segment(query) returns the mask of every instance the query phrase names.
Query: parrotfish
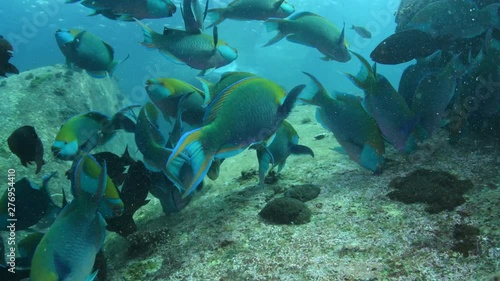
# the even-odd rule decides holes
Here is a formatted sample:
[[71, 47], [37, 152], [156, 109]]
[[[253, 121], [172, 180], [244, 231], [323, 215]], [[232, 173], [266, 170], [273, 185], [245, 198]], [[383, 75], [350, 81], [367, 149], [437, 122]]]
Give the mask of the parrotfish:
[[80, 68], [85, 70], [91, 77], [102, 78], [111, 74], [116, 66], [119, 62], [114, 60], [114, 49], [100, 38], [97, 36], [87, 31], [78, 29], [59, 29], [55, 35], [57, 43], [65, 58], [68, 65], [75, 65]]
[[104, 144], [110, 140], [118, 130], [122, 129], [128, 132], [135, 132], [135, 123], [123, 113], [132, 107], [129, 107], [120, 111], [111, 117], [101, 113], [93, 111], [71, 117], [66, 123], [62, 125], [51, 148], [54, 155], [58, 158], [65, 160], [70, 160], [75, 158], [81, 153], [85, 153], [89, 152], [96, 147]]
[[415, 137], [414, 135], [418, 120], [412, 112], [402, 97], [397, 92], [386, 78], [376, 72], [376, 65], [372, 68], [366, 60], [359, 54], [352, 52], [361, 61], [362, 65], [360, 71], [356, 76], [347, 73], [347, 75], [355, 85], [364, 91], [365, 95], [363, 102], [363, 106], [368, 113], [375, 119], [384, 137], [400, 151], [408, 153], [412, 152], [415, 147]]
[[130, 21], [134, 21], [134, 19], [152, 19], [170, 17], [176, 12], [176, 5], [170, 0], [152, 0], [130, 1], [99, 0], [98, 0], [85, 0], [80, 3], [84, 6], [95, 10], [90, 16], [101, 14], [106, 17], [113, 20]]
[[287, 158], [292, 154], [305, 154], [314, 157], [314, 152], [309, 147], [298, 144], [299, 137], [297, 132], [291, 124], [284, 119], [282, 123], [278, 129], [274, 138], [269, 146], [259, 144], [255, 146], [259, 163], [259, 184], [264, 185], [265, 176], [269, 169], [269, 164], [272, 163], [271, 169], [278, 168], [277, 172], [280, 173], [285, 166]]
[[[208, 106], [203, 122], [203, 127], [191, 131], [184, 134], [177, 144], [166, 164], [168, 171], [167, 175], [181, 191], [184, 191], [183, 197], [188, 196], [202, 180], [207, 173], [214, 158], [225, 158], [233, 156], [245, 150], [249, 145], [270, 139], [294, 106], [297, 97], [305, 86], [301, 85], [294, 88], [287, 95], [285, 90], [277, 84], [267, 79], [256, 76], [249, 76], [230, 85], [220, 92], [216, 96]], [[171, 166], [183, 152], [192, 166], [193, 172], [192, 180], [183, 184]]]
[[76, 281], [93, 280], [97, 272], [91, 273], [95, 259], [105, 239], [105, 222], [98, 210], [106, 188], [106, 167], [105, 163], [101, 166], [91, 156], [85, 155], [78, 161], [72, 183], [72, 189], [75, 197], [62, 211], [42, 239], [36, 249], [33, 257], [30, 276], [31, 281], [45, 281], [72, 280]]
[[19, 70], [12, 64], [8, 62], [13, 55], [13, 48], [11, 44], [2, 36], [0, 34], [0, 76], [8, 77], [5, 75], [9, 73], [19, 74]]
[[446, 36], [454, 39], [461, 38], [472, 38], [482, 34], [491, 28], [500, 29], [500, 3], [494, 3], [479, 10], [475, 1], [463, 0], [444, 0], [442, 1], [437, 1], [426, 6], [417, 13], [404, 28], [407, 30], [419, 30], [427, 33], [434, 37], [441, 37]]
[[165, 27], [163, 34], [157, 33], [139, 21], [138, 22], [142, 27], [144, 35], [143, 45], [149, 48], [154, 48], [158, 49], [170, 59], [175, 62], [187, 65], [195, 69], [201, 70], [200, 75], [204, 75], [212, 71], [217, 68], [227, 65], [236, 59], [238, 55], [237, 50], [218, 38], [218, 30], [214, 27], [212, 36], [202, 33], [196, 33]]
[[266, 20], [270, 18], [285, 18], [292, 14], [295, 10], [293, 6], [289, 4], [284, 0], [236, 0], [230, 3], [224, 8], [209, 9], [207, 15], [209, 18], [211, 23], [209, 27], [219, 24], [226, 19], [239, 20]]
[[[149, 97], [161, 112], [165, 118], [177, 118], [179, 109], [182, 112], [182, 117], [183, 121], [191, 125], [200, 125], [205, 111], [203, 106], [210, 97], [206, 98], [205, 93], [199, 89], [187, 83], [177, 79], [171, 78], [154, 78], [147, 80], [146, 90]], [[184, 98], [182, 104], [180, 101], [183, 96], [189, 94], [191, 94]]]
[[160, 132], [159, 123], [161, 116], [161, 114], [157, 107], [151, 102], [147, 102], [141, 109], [138, 116], [135, 135], [135, 141], [139, 150], [143, 155], [143, 159], [144, 163], [149, 170], [156, 172], [165, 170], [164, 166], [165, 162], [171, 155], [171, 151], [165, 147], [168, 142], [168, 138]]
[[270, 19], [265, 22], [267, 31], [278, 31], [278, 34], [263, 46], [271, 45], [286, 37], [288, 41], [315, 48], [325, 56], [322, 59], [327, 61], [334, 60], [341, 62], [345, 62], [349, 61], [351, 57], [348, 51], [344, 37], [345, 31], [345, 23], [341, 33], [332, 22], [316, 14], [309, 12], [302, 12], [291, 16], [289, 19]]
[[365, 110], [362, 105], [360, 97], [339, 93], [332, 98], [323, 86], [313, 75], [303, 72], [313, 80], [313, 82], [304, 93], [302, 100], [310, 104], [317, 106], [316, 113], [316, 118], [321, 125], [326, 129], [331, 131], [350, 159], [356, 162], [362, 167], [375, 173], [383, 170], [385, 146], [382, 134], [376, 122]]
[[418, 86], [422, 79], [429, 75], [434, 74], [440, 71], [442, 67], [449, 59], [447, 53], [439, 51], [428, 57], [422, 59], [418, 59], [416, 64], [411, 65], [406, 68], [401, 76], [398, 89], [398, 93], [403, 97], [410, 108], [411, 108], [415, 92]]
[[[104, 198], [101, 202], [99, 210], [99, 213], [106, 219], [118, 217], [122, 215], [124, 211], [124, 202], [121, 200], [119, 192], [117, 187], [114, 183], [111, 177], [110, 177], [107, 172], [106, 177], [106, 183], [105, 187]], [[72, 181], [75, 174], [76, 165], [78, 162], [74, 160], [73, 166], [70, 170], [72, 175], [68, 178]], [[77, 190], [71, 189], [72, 193], [74, 197], [78, 195], [74, 192]], [[95, 159], [92, 155], [92, 159]], [[107, 171], [107, 164], [106, 169]]]
[[378, 44], [375, 49], [371, 52], [370, 56], [373, 61], [383, 64], [398, 64], [425, 57], [430, 56], [438, 50], [442, 49], [450, 45], [452, 42], [449, 38], [441, 36], [435, 37], [429, 34], [419, 30], [415, 30], [405, 30], [391, 35]]
[[[148, 187], [151, 194], [155, 197], [159, 199], [164, 213], [167, 214], [178, 212], [188, 205], [192, 197], [183, 198], [181, 193], [177, 187], [170, 181], [164, 173], [151, 173], [151, 183]], [[198, 185], [197, 189], [201, 189], [203, 185], [203, 181]]]
[[355, 31], [357, 34], [363, 38], [368, 39], [372, 37], [372, 35], [370, 31], [369, 31], [365, 28], [361, 26], [358, 26], [352, 25], [351, 29]]
[[426, 134], [422, 138], [429, 138], [437, 127], [439, 128], [444, 117], [445, 109], [451, 101], [454, 96], [457, 83], [457, 80], [465, 73], [467, 69], [460, 61], [459, 55], [456, 55], [439, 72], [432, 73], [422, 78], [415, 91], [412, 104], [412, 110], [415, 115], [419, 117], [419, 124]]
[[16, 224], [16, 230], [25, 230], [36, 224], [54, 208], [58, 208], [51, 198], [48, 187], [49, 180], [56, 174], [54, 173], [44, 177], [42, 186], [40, 187], [26, 178], [23, 178], [14, 184], [15, 192], [16, 196], [14, 217], [10, 216], [8, 205], [9, 190], [7, 188], [0, 198], [0, 230], [7, 230], [7, 226], [9, 225], [8, 219], [13, 218], [17, 219]]
[[9, 148], [15, 155], [19, 157], [23, 166], [27, 167], [27, 164], [31, 164], [35, 161], [36, 167], [35, 174], [38, 174], [45, 163], [43, 156], [44, 152], [43, 145], [39, 137], [36, 132], [34, 127], [30, 126], [24, 126], [15, 130], [9, 137], [7, 141]]
[[[149, 171], [158, 172], [169, 173], [165, 165], [166, 162], [172, 154], [172, 150], [165, 147], [168, 142], [168, 138], [160, 131], [159, 124], [159, 118], [161, 118], [161, 114], [154, 104], [147, 102], [140, 110], [136, 127], [135, 140], [138, 148], [142, 153], [145, 166]], [[180, 156], [175, 159], [170, 167], [179, 178], [181, 182], [190, 182], [193, 176], [192, 169], [189, 165], [189, 160], [184, 154], [180, 154]]]

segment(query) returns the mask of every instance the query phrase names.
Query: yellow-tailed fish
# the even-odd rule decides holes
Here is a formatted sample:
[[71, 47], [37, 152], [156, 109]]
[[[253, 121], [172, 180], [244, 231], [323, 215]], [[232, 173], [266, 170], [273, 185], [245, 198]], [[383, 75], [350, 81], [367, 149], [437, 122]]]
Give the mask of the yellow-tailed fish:
[[98, 210], [106, 188], [106, 165], [100, 166], [91, 156], [85, 155], [78, 161], [72, 183], [72, 187], [75, 197], [61, 212], [55, 221], [43, 237], [36, 249], [32, 260], [30, 277], [30, 281], [50, 281], [69, 280], [76, 281], [93, 280], [97, 272], [91, 273], [95, 258], [104, 241], [105, 235], [105, 222]]
[[383, 136], [375, 120], [365, 110], [362, 105], [360, 97], [344, 94], [338, 94], [333, 97], [331, 97], [323, 86], [313, 75], [303, 72], [312, 79], [312, 84], [308, 86], [301, 97], [302, 100], [310, 104], [317, 106], [316, 113], [316, 118], [321, 125], [326, 129], [332, 132], [339, 143], [350, 158], [364, 168], [374, 172], [381, 172], [383, 168], [385, 147]]
[[[285, 90], [277, 84], [267, 79], [256, 76], [249, 76], [229, 85], [219, 93], [209, 105], [203, 122], [204, 126], [184, 134], [174, 149], [166, 164], [168, 171], [167, 176], [175, 183], [177, 187], [184, 191], [184, 197], [190, 194], [203, 179], [215, 158], [226, 158], [238, 154], [251, 144], [264, 141], [272, 137], [283, 121], [289, 114], [295, 103], [297, 97], [305, 86], [301, 85], [296, 87], [287, 95]], [[193, 170], [193, 179], [186, 184], [181, 182], [175, 170], [171, 168], [172, 163], [179, 157], [184, 152]]]
[[266, 27], [268, 31], [278, 31], [278, 34], [263, 46], [271, 45], [286, 37], [288, 41], [315, 48], [325, 56], [322, 59], [327, 61], [334, 60], [341, 62], [345, 62], [349, 61], [351, 57], [348, 51], [344, 37], [345, 31], [345, 23], [341, 32], [333, 23], [326, 19], [316, 14], [309, 12], [303, 12], [293, 15], [288, 19], [270, 19], [265, 22]]

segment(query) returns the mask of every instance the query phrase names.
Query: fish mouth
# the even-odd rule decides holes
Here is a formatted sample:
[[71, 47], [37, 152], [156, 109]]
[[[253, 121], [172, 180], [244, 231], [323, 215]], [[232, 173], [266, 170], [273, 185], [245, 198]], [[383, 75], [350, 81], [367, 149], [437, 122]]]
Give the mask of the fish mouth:
[[68, 155], [63, 154], [62, 152], [62, 148], [53, 146], [52, 148], [51, 146], [51, 150], [55, 158], [57, 158], [63, 160], [73, 160], [73, 157]]

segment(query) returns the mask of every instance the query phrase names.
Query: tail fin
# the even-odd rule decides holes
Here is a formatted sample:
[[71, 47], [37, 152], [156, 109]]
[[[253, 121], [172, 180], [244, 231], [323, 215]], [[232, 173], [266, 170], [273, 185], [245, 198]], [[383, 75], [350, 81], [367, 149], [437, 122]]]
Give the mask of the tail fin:
[[[201, 182], [209, 169], [214, 157], [214, 153], [208, 152], [203, 146], [200, 140], [202, 136], [202, 128], [200, 128], [186, 133], [179, 141], [174, 149], [172, 154], [169, 158], [166, 165], [167, 169], [167, 175], [171, 181], [175, 183], [177, 187], [184, 191], [183, 197], [188, 196]], [[174, 160], [180, 156], [183, 152], [189, 159], [192, 171], [192, 175], [190, 179], [184, 180], [185, 184], [182, 184], [183, 180], [179, 176], [179, 171], [177, 175], [173, 172], [177, 172], [170, 166], [174, 163]]]
[[112, 74], [115, 70], [117, 66], [125, 61], [130, 58], [130, 54], [126, 54], [128, 55], [123, 59], [119, 61], [113, 61], [111, 65], [108, 70], [109, 75], [111, 76]]
[[155, 48], [154, 39], [154, 37], [158, 35], [158, 34], [146, 25], [136, 19], [136, 21], [141, 27], [143, 32], [144, 40], [141, 44], [149, 48]]
[[134, 133], [136, 124], [132, 118], [126, 115], [126, 111], [127, 112], [132, 109], [139, 106], [137, 105], [131, 105], [133, 106], [128, 106], [123, 109], [119, 111], [112, 117], [111, 124], [114, 130], [122, 129], [130, 133]]
[[287, 36], [288, 34], [281, 32], [280, 28], [280, 24], [287, 21], [285, 20], [279, 19], [275, 19], [271, 18], [264, 22], [267, 31], [270, 32], [278, 31], [277, 35], [273, 38], [267, 43], [262, 47], [264, 47], [272, 45]]
[[359, 71], [355, 76], [351, 74], [346, 73], [347, 76], [355, 85], [361, 89], [367, 89], [371, 83], [373, 83], [375, 79], [375, 75], [372, 68], [369, 64], [367, 60], [359, 54], [351, 51], [352, 55], [353, 54], [361, 61], [362, 65]]
[[6, 72], [8, 73], [19, 74], [19, 70], [12, 64], [8, 63], [7, 65]]
[[217, 25], [226, 19], [224, 15], [224, 13], [226, 9], [224, 8], [219, 8], [215, 9], [212, 9], [208, 10], [207, 16], [208, 16], [210, 23], [211, 24], [207, 27], [209, 28], [213, 26]]
[[500, 29], [500, 3], [496, 3], [489, 5], [482, 9], [485, 10], [486, 10], [487, 15], [488, 13], [489, 23], [496, 29]]
[[298, 97], [302, 91], [305, 87], [305, 85], [301, 84], [292, 89], [286, 96], [286, 97], [282, 105], [279, 107], [278, 112], [279, 116], [284, 119], [287, 118], [293, 108]]
[[312, 80], [311, 84], [307, 85], [306, 90], [302, 92], [301, 96], [300, 94], [300, 99], [305, 102], [313, 105], [320, 106], [325, 103], [324, 102], [325, 100], [330, 98], [325, 88], [324, 87], [315, 76], [306, 72], [302, 72], [306, 75]]

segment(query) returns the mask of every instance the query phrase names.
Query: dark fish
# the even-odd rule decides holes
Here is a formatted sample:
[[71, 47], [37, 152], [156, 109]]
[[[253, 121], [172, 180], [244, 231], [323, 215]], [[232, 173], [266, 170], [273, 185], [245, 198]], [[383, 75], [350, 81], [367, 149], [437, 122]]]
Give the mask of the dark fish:
[[357, 34], [363, 38], [368, 39], [372, 37], [372, 36], [371, 32], [366, 29], [366, 28], [359, 26], [352, 25], [351, 29], [353, 29]]
[[102, 152], [94, 154], [93, 153], [93, 157], [100, 163], [106, 162], [107, 168], [107, 174], [112, 180], [115, 186], [120, 186], [126, 178], [125, 174], [126, 166], [133, 165], [134, 161], [130, 156], [128, 150], [128, 146], [124, 152], [122, 156], [119, 156], [110, 152]]
[[13, 48], [11, 44], [2, 36], [0, 34], [0, 76], [2, 76], [7, 77], [5, 73], [11, 73], [18, 74], [19, 70], [13, 65], [8, 62], [9, 60], [13, 55]]
[[27, 167], [27, 164], [32, 164], [34, 161], [37, 167], [35, 173], [38, 174], [45, 163], [43, 159], [43, 154], [44, 152], [42, 143], [35, 130], [33, 126], [24, 126], [17, 129], [9, 136], [8, 141], [8, 145], [12, 153], [19, 157], [23, 166]]
[[[16, 227], [16, 231], [25, 230], [39, 222], [50, 210], [51, 206], [55, 206], [48, 191], [48, 181], [56, 174], [54, 173], [44, 177], [42, 187], [40, 187], [31, 182], [27, 178], [23, 178], [15, 183], [14, 185], [16, 196], [15, 209]], [[7, 230], [9, 214], [8, 205], [8, 188], [0, 198], [0, 230]]]
[[120, 193], [120, 197], [125, 205], [123, 214], [121, 216], [109, 219], [106, 219], [107, 224], [106, 229], [117, 233], [122, 236], [126, 237], [136, 231], [137, 227], [133, 218], [134, 213], [140, 208], [150, 202], [146, 198], [148, 194], [148, 187], [153, 184], [151, 176], [152, 172], [147, 169], [142, 162], [138, 161], [129, 166], [127, 175]]
[[208, 9], [208, 5], [209, 1], [207, 0], [204, 9], [201, 5], [199, 0], [183, 0], [183, 4], [181, 6], [181, 10], [182, 16], [184, 23], [186, 32], [190, 33], [197, 34], [201, 33], [203, 29], [203, 23], [206, 17]]
[[426, 57], [441, 49], [445, 46], [449, 46], [450, 42], [446, 37], [433, 37], [429, 34], [418, 30], [406, 30], [392, 35], [382, 41], [372, 52], [370, 56], [373, 61], [383, 64], [398, 64], [407, 62], [413, 59]]
[[411, 107], [411, 106], [415, 92], [421, 80], [428, 75], [438, 72], [441, 68], [449, 59], [447, 54], [439, 51], [432, 55], [423, 59], [417, 59], [417, 63], [409, 66], [404, 70], [399, 83], [398, 92], [405, 100], [407, 104]]
[[[191, 200], [192, 196], [190, 196], [182, 199], [182, 195], [177, 187], [162, 173], [154, 172], [152, 175], [152, 183], [149, 187], [149, 190], [152, 195], [160, 200], [160, 204], [162, 205], [162, 209], [165, 214], [169, 214], [173, 213], [178, 212], [184, 208]], [[197, 186], [197, 190], [200, 190], [203, 186], [203, 182], [199, 182], [201, 183]]]

